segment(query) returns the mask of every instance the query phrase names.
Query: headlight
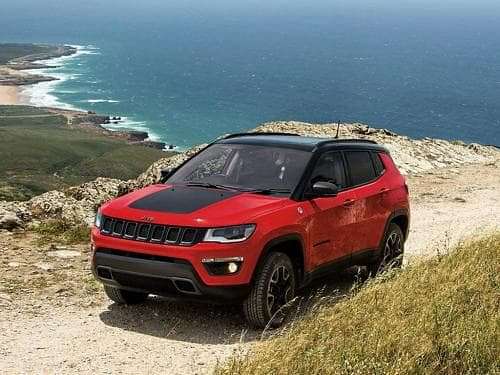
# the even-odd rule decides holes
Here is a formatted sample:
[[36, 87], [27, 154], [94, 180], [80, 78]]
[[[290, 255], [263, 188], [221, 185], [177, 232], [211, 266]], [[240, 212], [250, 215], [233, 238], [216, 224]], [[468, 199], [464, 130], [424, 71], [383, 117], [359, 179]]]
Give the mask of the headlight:
[[247, 224], [241, 225], [228, 227], [208, 229], [204, 238], [204, 242], [209, 242], [230, 243], [239, 242], [243, 241], [247, 239], [252, 235], [256, 228], [255, 224]]
[[95, 227], [99, 228], [99, 229], [101, 228], [102, 220], [102, 214], [100, 210], [101, 209], [99, 209], [96, 214], [94, 223]]

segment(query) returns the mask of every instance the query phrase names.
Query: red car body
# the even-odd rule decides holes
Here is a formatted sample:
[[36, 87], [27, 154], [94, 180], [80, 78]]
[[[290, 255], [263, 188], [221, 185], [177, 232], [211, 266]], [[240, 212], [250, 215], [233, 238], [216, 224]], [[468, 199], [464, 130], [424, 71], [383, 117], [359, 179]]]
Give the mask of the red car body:
[[[103, 205], [100, 210], [103, 220], [110, 220], [108, 232], [103, 230], [104, 223], [92, 229], [93, 267], [95, 275], [103, 283], [127, 289], [156, 294], [180, 296], [235, 301], [247, 296], [260, 265], [267, 253], [276, 248], [289, 248], [297, 277], [297, 287], [305, 285], [311, 280], [341, 266], [356, 264], [367, 264], [377, 257], [389, 225], [395, 222], [407, 238], [409, 223], [408, 191], [404, 177], [400, 174], [387, 150], [378, 145], [337, 140], [325, 145], [316, 146], [311, 153], [356, 151], [363, 150], [380, 159], [382, 169], [372, 181], [340, 190], [333, 196], [304, 197], [260, 194], [253, 192], [228, 193], [219, 200], [189, 212], [174, 212], [166, 210], [138, 208], [135, 203], [159, 193], [181, 194], [180, 188], [169, 183], [153, 185], [118, 198]], [[193, 229], [192, 239], [207, 228], [236, 226], [243, 224], [255, 224], [255, 230], [245, 242], [221, 243], [193, 240], [189, 245], [178, 243], [165, 244], [165, 232], [160, 237], [161, 230], [168, 231], [170, 226]], [[240, 259], [237, 272], [229, 274], [212, 273], [205, 260], [226, 259]], [[139, 240], [124, 237], [127, 223], [149, 226], [149, 239]], [[226, 192], [204, 187], [189, 187], [187, 194], [226, 194]], [[166, 279], [174, 283], [164, 290], [157, 285]], [[182, 273], [176, 274], [175, 267], [183, 267]], [[127, 277], [113, 277], [123, 271]], [[157, 236], [160, 241], [152, 241], [151, 236]], [[187, 280], [192, 286], [181, 283]], [[117, 225], [117, 233], [112, 232]]]

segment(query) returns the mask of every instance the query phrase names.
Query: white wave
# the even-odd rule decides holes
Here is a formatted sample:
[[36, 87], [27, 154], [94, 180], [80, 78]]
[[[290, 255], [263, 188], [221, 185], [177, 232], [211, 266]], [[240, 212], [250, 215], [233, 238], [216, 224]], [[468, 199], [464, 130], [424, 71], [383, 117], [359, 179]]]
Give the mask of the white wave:
[[87, 50], [99, 50], [99, 47], [98, 47], [94, 45], [76, 45], [68, 44], [68, 46], [78, 49]]
[[82, 50], [81, 55], [101, 55], [101, 52], [97, 52], [90, 50]]
[[87, 100], [83, 100], [82, 102], [93, 103], [117, 103], [121, 102], [119, 100], [105, 99], [91, 99]]
[[61, 81], [50, 81], [48, 82], [43, 82], [33, 85], [24, 87], [20, 95], [22, 103], [42, 107], [55, 107], [72, 110], [83, 110], [67, 103], [61, 102], [56, 96], [52, 94], [55, 90], [54, 89]]
[[161, 141], [161, 137], [153, 132], [147, 127], [147, 123], [144, 121], [137, 121], [131, 118], [122, 116], [120, 121], [119, 119], [116, 123], [113, 123], [102, 125], [106, 128], [110, 130], [125, 130], [127, 129], [148, 132], [149, 140], [156, 141]]

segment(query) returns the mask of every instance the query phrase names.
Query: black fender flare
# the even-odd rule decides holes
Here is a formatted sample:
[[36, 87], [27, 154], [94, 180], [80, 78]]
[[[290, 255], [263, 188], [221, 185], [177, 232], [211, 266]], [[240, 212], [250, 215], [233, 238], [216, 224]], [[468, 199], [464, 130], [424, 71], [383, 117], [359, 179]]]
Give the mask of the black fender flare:
[[403, 232], [404, 238], [405, 242], [406, 241], [408, 237], [410, 224], [409, 219], [410, 221], [409, 210], [407, 209], [399, 209], [394, 211], [389, 215], [389, 216], [384, 227], [383, 235], [382, 236], [377, 253], [378, 253], [381, 248], [382, 248], [384, 239], [391, 222], [396, 218], [399, 217], [404, 217], [408, 220], [408, 224], [406, 229], [404, 233]]
[[298, 281], [299, 285], [304, 277], [306, 257], [305, 250], [305, 245], [304, 241], [302, 237], [299, 233], [291, 233], [289, 234], [282, 235], [268, 241], [264, 246], [260, 254], [254, 270], [252, 276], [252, 283], [253, 283], [255, 276], [260, 269], [266, 256], [270, 253], [272, 249], [281, 244], [290, 241], [296, 241], [300, 243], [301, 247], [302, 264], [302, 268], [297, 270]]

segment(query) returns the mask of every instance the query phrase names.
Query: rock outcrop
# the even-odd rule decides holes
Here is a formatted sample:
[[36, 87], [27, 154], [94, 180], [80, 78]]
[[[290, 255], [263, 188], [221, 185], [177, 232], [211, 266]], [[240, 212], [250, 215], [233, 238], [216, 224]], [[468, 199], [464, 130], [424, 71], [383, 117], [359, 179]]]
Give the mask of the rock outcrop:
[[[200, 145], [173, 156], [158, 160], [136, 179], [127, 181], [105, 178], [99, 178], [93, 181], [61, 191], [50, 191], [25, 202], [0, 202], [0, 229], [10, 229], [23, 226], [30, 221], [38, 221], [50, 218], [62, 219], [71, 223], [92, 223], [95, 212], [102, 203], [126, 193], [160, 181], [161, 169], [175, 168], [206, 145]], [[413, 174], [429, 172], [436, 168], [455, 168], [465, 164], [478, 163], [498, 163], [500, 159], [500, 151], [497, 147], [427, 138], [419, 140], [400, 135], [385, 129], [376, 129], [360, 124], [342, 124], [340, 128], [340, 138], [364, 138], [374, 140], [388, 148], [401, 171], [406, 174]], [[286, 132], [309, 136], [334, 138], [337, 131], [337, 124], [312, 124], [297, 122], [270, 122], [257, 127], [254, 132]]]
[[[68, 116], [68, 124], [76, 126], [82, 124], [93, 124], [98, 125], [106, 123], [108, 121], [109, 123], [109, 116], [99, 115], [92, 113], [91, 114], [83, 112], [73, 111], [63, 111], [62, 114]], [[56, 109], [52, 109], [48, 108], [49, 111], [52, 111], [57, 113], [61, 113], [61, 111]]]
[[11, 229], [24, 226], [27, 223], [33, 221], [42, 221], [48, 219], [60, 219], [72, 224], [79, 224], [84, 223], [91, 225], [93, 221], [96, 210], [101, 204], [128, 191], [127, 187], [123, 191], [124, 182], [120, 180], [105, 178], [99, 178], [93, 181], [61, 191], [50, 191], [35, 197], [28, 201], [24, 202], [4, 202], [0, 201], [0, 229]]
[[1, 208], [0, 209], [0, 228], [10, 230], [24, 226], [23, 225], [23, 221], [17, 216], [15, 212], [9, 211], [5, 209]]
[[[147, 140], [143, 140], [145, 141], [137, 142], [137, 144], [147, 147], [152, 148], [159, 150], [165, 150], [166, 144], [167, 143], [157, 141]], [[136, 143], [133, 142], [129, 142], [132, 144], [136, 144]]]

